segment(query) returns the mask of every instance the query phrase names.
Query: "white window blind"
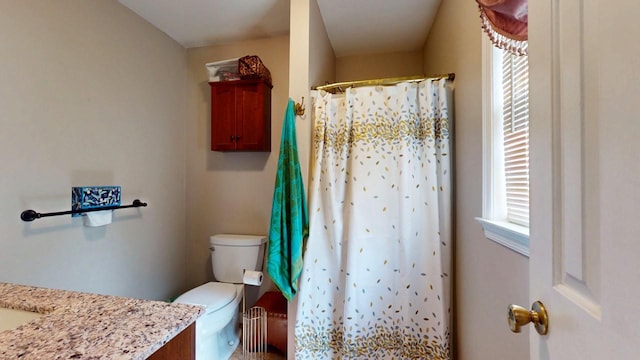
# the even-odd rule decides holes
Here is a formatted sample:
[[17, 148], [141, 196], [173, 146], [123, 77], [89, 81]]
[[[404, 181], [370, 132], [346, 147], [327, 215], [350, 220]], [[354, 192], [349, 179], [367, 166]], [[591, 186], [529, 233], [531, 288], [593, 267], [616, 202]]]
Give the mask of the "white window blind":
[[503, 121], [505, 176], [507, 211], [507, 221], [528, 227], [529, 223], [529, 84], [528, 61], [527, 56], [517, 56], [504, 52], [502, 64], [503, 80], [502, 84], [503, 96]]

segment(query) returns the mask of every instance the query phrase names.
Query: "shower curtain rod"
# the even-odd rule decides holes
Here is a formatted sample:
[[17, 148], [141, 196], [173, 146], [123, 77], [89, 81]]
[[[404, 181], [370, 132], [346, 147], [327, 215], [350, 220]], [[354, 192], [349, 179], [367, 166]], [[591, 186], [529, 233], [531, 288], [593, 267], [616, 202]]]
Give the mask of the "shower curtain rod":
[[434, 75], [429, 77], [421, 76], [399, 77], [356, 81], [340, 82], [324, 85], [312, 87], [312, 90], [322, 90], [327, 91], [346, 88], [347, 87], [372, 86], [379, 85], [394, 85], [403, 82], [412, 81], [410, 82], [420, 81], [428, 79], [437, 79], [446, 78], [449, 80], [455, 80], [455, 73], [447, 73], [449, 74]]

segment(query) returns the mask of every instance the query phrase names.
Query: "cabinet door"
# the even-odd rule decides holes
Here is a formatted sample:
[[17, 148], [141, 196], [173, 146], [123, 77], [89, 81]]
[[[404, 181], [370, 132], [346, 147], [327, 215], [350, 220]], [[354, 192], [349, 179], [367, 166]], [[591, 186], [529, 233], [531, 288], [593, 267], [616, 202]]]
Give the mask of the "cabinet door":
[[149, 360], [172, 360], [176, 359], [185, 360], [191, 360], [195, 359], [195, 323], [193, 323], [146, 359]]
[[211, 86], [211, 150], [216, 151], [236, 150], [236, 104], [235, 87], [231, 84], [216, 84]]
[[261, 81], [251, 83], [239, 84], [236, 90], [236, 129], [237, 139], [236, 149], [246, 151], [270, 151], [271, 127], [270, 121], [271, 111], [271, 105], [270, 88]]

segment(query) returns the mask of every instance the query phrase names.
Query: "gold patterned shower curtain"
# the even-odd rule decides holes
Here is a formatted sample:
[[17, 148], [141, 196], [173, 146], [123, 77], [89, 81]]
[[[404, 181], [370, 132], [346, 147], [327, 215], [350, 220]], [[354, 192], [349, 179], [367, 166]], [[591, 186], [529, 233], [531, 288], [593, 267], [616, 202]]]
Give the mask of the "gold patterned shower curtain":
[[335, 95], [319, 90], [314, 97], [314, 153], [310, 186], [310, 231], [300, 283], [295, 335], [296, 359], [450, 359], [451, 207], [450, 148], [450, 121], [448, 105], [451, 98], [451, 84], [445, 79], [395, 85], [347, 89], [346, 94]]

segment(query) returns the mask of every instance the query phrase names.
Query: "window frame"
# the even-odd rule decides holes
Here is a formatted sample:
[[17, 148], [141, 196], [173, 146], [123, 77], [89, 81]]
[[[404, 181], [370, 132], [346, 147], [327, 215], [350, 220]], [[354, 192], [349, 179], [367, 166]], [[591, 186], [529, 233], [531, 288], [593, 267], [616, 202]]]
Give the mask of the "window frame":
[[529, 256], [529, 228], [524, 226], [515, 224], [507, 221], [505, 196], [506, 192], [504, 180], [494, 174], [498, 171], [504, 171], [504, 158], [502, 149], [502, 106], [496, 102], [501, 93], [501, 83], [495, 81], [496, 72], [502, 73], [502, 64], [497, 57], [500, 50], [495, 48], [487, 37], [483, 35], [482, 58], [482, 80], [483, 128], [482, 132], [483, 142], [483, 173], [482, 177], [483, 185], [483, 203], [482, 216], [475, 218], [483, 227], [486, 238], [506, 247], [527, 257]]

